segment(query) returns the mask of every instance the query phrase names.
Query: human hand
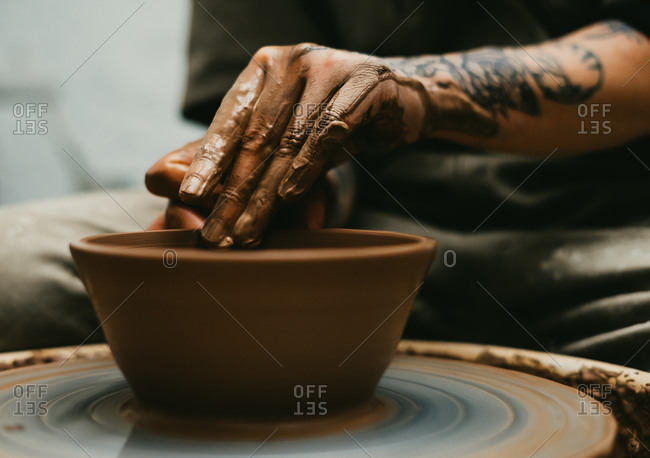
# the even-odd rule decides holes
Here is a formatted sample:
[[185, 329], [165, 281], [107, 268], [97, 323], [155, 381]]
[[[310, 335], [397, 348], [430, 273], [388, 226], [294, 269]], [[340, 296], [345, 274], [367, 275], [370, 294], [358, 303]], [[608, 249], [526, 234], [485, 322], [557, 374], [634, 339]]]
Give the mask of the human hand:
[[361, 54], [321, 47], [311, 44], [301, 44], [296, 46], [266, 47], [259, 50], [224, 98], [180, 186], [180, 197], [184, 203], [207, 208], [215, 206], [202, 229], [203, 239], [214, 246], [227, 247], [234, 245], [251, 246], [258, 244], [273, 214], [281, 202], [290, 203], [303, 196], [324, 170], [348, 158], [350, 154], [360, 149], [385, 148], [415, 141], [420, 138], [429, 113], [425, 92], [420, 82], [395, 71], [380, 59]]
[[[221, 186], [217, 185], [210, 196], [197, 206], [186, 204], [179, 199], [179, 189], [182, 181], [194, 157], [202, 144], [203, 139], [199, 139], [169, 153], [156, 162], [148, 171], [145, 178], [146, 185], [151, 193], [170, 199], [165, 211], [156, 218], [149, 226], [148, 230], [177, 229], [200, 229], [214, 208]], [[288, 207], [277, 219], [276, 224], [281, 227], [302, 228], [316, 229], [324, 226], [328, 203], [335, 197], [330, 195], [334, 188], [329, 183], [334, 181], [334, 177], [329, 176], [315, 184], [305, 198], [299, 204]]]
[[180, 185], [194, 157], [204, 140], [200, 139], [189, 143], [180, 148], [169, 153], [157, 161], [147, 172], [145, 179], [146, 188], [153, 194], [168, 198], [169, 202], [166, 210], [151, 223], [148, 230], [173, 229], [196, 229], [201, 227], [204, 223], [205, 218], [210, 212], [218, 194], [219, 188], [215, 188], [213, 196], [208, 199], [204, 199], [203, 206], [190, 206], [180, 201], [179, 192]]

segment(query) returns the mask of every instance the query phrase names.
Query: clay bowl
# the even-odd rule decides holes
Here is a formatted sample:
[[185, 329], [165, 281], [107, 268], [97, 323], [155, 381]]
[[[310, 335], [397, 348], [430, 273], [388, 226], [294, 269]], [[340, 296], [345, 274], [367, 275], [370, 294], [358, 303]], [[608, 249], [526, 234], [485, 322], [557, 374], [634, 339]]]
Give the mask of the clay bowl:
[[340, 230], [290, 231], [270, 234], [262, 248], [254, 250], [210, 250], [201, 248], [198, 231], [158, 231], [90, 236], [70, 245], [72, 254], [114, 356], [142, 408], [163, 413], [220, 416], [275, 416], [318, 415], [352, 407], [370, 400], [378, 382], [393, 356], [418, 288], [431, 263], [436, 243], [428, 238], [389, 232]]

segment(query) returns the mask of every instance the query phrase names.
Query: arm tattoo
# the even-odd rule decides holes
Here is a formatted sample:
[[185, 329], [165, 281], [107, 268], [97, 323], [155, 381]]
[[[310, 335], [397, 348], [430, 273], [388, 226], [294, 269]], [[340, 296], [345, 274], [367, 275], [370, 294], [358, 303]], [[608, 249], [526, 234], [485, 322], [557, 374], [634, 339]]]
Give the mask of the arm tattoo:
[[[448, 56], [425, 56], [418, 58], [403, 58], [387, 59], [390, 65], [410, 76], [434, 77], [446, 74], [478, 105], [494, 115], [500, 114], [507, 119], [508, 109], [515, 110], [533, 116], [541, 115], [538, 98], [535, 89], [539, 90], [544, 98], [559, 103], [568, 104], [577, 103], [588, 99], [601, 87], [603, 80], [603, 71], [602, 64], [593, 52], [573, 44], [556, 44], [555, 47], [561, 48], [583, 67], [581, 82], [577, 82], [567, 74], [557, 56], [548, 52], [536, 51], [534, 56], [535, 64], [530, 64], [520, 52], [498, 48], [486, 48], [471, 52]], [[437, 85], [443, 89], [450, 84], [443, 79]]]

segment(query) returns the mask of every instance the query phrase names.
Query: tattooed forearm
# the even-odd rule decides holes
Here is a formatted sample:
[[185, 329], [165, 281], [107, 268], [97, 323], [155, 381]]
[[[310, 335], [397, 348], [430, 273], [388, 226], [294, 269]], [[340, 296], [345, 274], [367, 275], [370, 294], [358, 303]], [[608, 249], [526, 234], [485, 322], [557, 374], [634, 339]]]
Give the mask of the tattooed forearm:
[[[541, 115], [538, 93], [544, 98], [559, 103], [570, 104], [585, 101], [601, 87], [603, 80], [603, 69], [600, 61], [594, 53], [577, 45], [571, 44], [556, 44], [553, 48], [543, 52], [538, 50], [533, 54], [517, 50], [494, 48], [488, 48], [461, 54], [445, 56], [426, 56], [412, 59], [406, 58], [389, 59], [390, 64], [407, 75], [431, 78], [442, 89], [454, 83], [478, 105], [495, 116], [499, 114], [505, 118], [508, 118], [508, 110], [515, 110], [533, 116]], [[564, 60], [571, 59], [581, 63], [580, 82], [568, 75], [556, 53], [564, 53]]]
[[648, 39], [642, 34], [632, 27], [623, 22], [616, 20], [611, 20], [600, 23], [592, 30], [585, 34], [585, 38], [592, 39], [604, 39], [621, 36], [634, 41], [639, 44]]
[[604, 74], [602, 63], [592, 51], [575, 44], [558, 44], [553, 47], [565, 55], [564, 60], [579, 62], [579, 78], [570, 77], [564, 69], [560, 60], [550, 53], [540, 53], [536, 59], [537, 69], [531, 69], [530, 73], [545, 98], [558, 103], [571, 104], [587, 101], [603, 84]]

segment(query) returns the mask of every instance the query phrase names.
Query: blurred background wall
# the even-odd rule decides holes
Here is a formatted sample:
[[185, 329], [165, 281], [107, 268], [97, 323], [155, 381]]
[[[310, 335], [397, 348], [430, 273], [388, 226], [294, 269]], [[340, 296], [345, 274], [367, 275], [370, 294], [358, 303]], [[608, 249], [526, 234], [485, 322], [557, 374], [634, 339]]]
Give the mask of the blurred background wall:
[[128, 0], [95, 1], [69, 0], [65, 2], [5, 0], [0, 4], [0, 155], [0, 205], [97, 189], [98, 185], [82, 166], [105, 188], [143, 187], [143, 176], [149, 166], [165, 153], [202, 135], [203, 129], [181, 119], [180, 112], [186, 67], [185, 55], [191, 3], [181, 0], [134, 1]]

